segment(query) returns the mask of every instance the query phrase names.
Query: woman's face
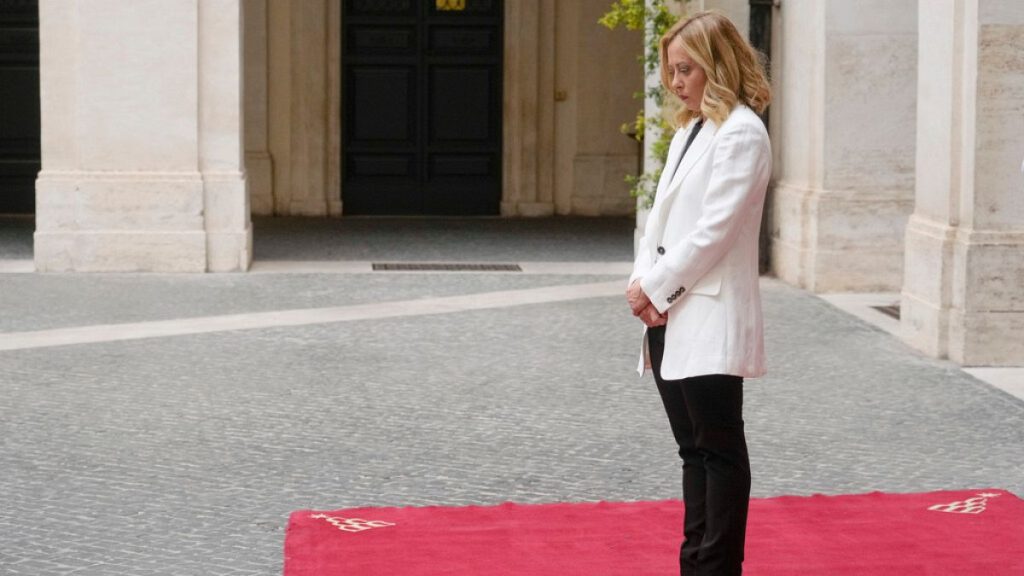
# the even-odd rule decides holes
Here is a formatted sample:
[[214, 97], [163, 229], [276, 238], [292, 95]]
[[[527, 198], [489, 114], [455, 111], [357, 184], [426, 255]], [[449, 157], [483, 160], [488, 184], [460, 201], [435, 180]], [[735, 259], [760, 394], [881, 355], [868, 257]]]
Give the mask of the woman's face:
[[702, 68], [695, 63], [686, 52], [681, 38], [677, 37], [669, 43], [667, 50], [668, 64], [671, 76], [671, 89], [682, 101], [688, 109], [699, 114], [703, 97], [706, 80], [706, 76]]

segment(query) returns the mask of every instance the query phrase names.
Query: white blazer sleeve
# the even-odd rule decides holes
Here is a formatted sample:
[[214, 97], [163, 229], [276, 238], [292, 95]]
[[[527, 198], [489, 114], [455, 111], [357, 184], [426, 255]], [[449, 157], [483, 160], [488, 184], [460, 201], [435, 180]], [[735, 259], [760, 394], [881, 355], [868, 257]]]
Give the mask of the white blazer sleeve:
[[634, 263], [633, 271], [626, 286], [630, 286], [637, 279], [642, 277], [651, 268], [653, 264], [650, 252], [648, 248], [647, 240], [645, 235], [638, 242], [637, 252]]
[[703, 198], [702, 213], [693, 231], [678, 244], [671, 247], [641, 279], [641, 288], [662, 314], [676, 302], [720, 260], [740, 233], [742, 225], [750, 219], [743, 217], [763, 202], [771, 164], [770, 146], [763, 127], [745, 123], [732, 126], [723, 126], [713, 153], [711, 177]]

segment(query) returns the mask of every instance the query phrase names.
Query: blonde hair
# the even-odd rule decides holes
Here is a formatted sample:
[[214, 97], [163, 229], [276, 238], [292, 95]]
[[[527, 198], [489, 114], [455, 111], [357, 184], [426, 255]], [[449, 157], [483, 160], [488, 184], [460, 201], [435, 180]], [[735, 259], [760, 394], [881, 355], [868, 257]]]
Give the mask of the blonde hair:
[[[668, 45], [677, 38], [681, 40], [687, 54], [704, 72], [707, 77], [699, 113], [720, 125], [739, 102], [761, 114], [771, 101], [771, 90], [760, 54], [742, 37], [732, 22], [721, 13], [706, 10], [675, 24], [660, 40], [661, 72], [662, 83], [670, 93], [672, 77], [668, 64]], [[679, 125], [684, 125], [699, 114], [682, 105], [675, 118]]]

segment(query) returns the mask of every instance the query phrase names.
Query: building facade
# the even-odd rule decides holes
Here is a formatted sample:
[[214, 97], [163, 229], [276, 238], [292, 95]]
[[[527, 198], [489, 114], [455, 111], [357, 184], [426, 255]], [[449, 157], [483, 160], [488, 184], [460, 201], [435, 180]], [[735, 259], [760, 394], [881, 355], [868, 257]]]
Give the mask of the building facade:
[[73, 3], [45, 0], [38, 3], [42, 163], [35, 185], [35, 260], [38, 271], [99, 270], [229, 271], [246, 269], [251, 261], [251, 215], [337, 216], [355, 214], [547, 216], [557, 214], [601, 216], [631, 214], [634, 206], [623, 177], [638, 170], [638, 144], [618, 131], [640, 105], [632, 96], [641, 81], [637, 32], [610, 31], [596, 24], [605, 7], [596, 2], [353, 0], [85, 0]]
[[[35, 264], [38, 271], [246, 271], [252, 259], [252, 215], [331, 217], [368, 214], [545, 216], [633, 214], [635, 205], [622, 178], [640, 172], [641, 149], [618, 129], [643, 105], [633, 98], [645, 82], [635, 57], [641, 52], [641, 33], [597, 26], [611, 2], [589, 0], [54, 0], [0, 0], [0, 184], [0, 212], [35, 212]], [[724, 10], [746, 33], [753, 14], [771, 10], [770, 55], [775, 98], [768, 117], [776, 158], [765, 223], [765, 253], [775, 276], [810, 291], [900, 291], [905, 339], [928, 353], [967, 364], [1024, 365], [1024, 85], [1024, 4], [1014, 0], [700, 0], [685, 2], [685, 10]]]
[[930, 354], [970, 365], [1024, 365], [1024, 140], [1024, 3], [1008, 0], [913, 0], [850, 2], [840, 0], [785, 0], [776, 8], [773, 64], [776, 101], [772, 111], [771, 130], [777, 156], [770, 217], [772, 270], [783, 280], [813, 291], [900, 291], [902, 336], [908, 343]]

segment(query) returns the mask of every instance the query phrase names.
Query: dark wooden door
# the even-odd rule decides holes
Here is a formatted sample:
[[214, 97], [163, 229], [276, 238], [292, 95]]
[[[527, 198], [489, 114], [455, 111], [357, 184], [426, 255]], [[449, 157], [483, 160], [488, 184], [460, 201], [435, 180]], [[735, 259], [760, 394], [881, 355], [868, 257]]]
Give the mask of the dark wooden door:
[[435, 215], [445, 214], [498, 215], [501, 194], [502, 42], [502, 0], [345, 0], [343, 9], [342, 108], [343, 151], [342, 164], [344, 210], [346, 214]]
[[0, 213], [32, 213], [34, 209], [34, 182], [41, 165], [40, 156], [40, 120], [38, 0], [0, 0]]

